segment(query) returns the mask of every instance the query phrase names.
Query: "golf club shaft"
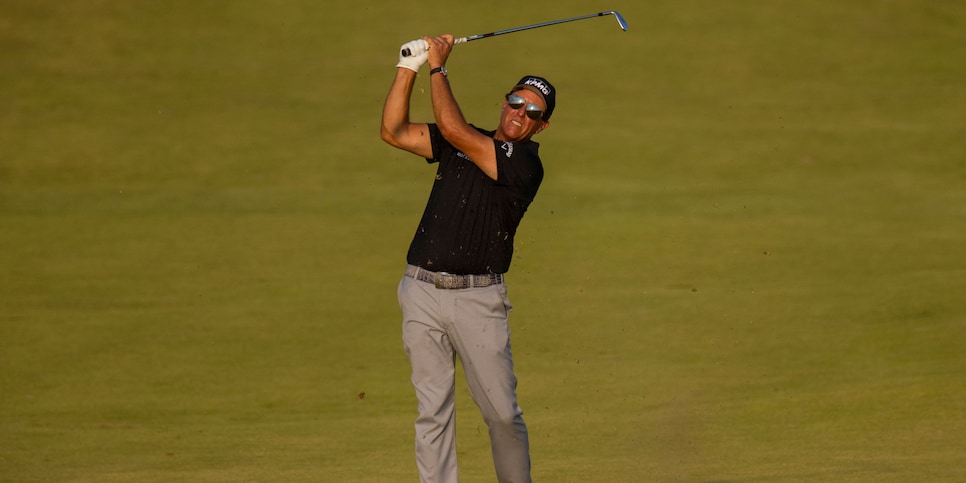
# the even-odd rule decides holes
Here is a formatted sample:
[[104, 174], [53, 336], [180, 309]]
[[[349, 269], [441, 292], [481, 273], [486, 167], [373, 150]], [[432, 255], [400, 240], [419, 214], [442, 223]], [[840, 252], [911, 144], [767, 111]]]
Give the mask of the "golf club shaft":
[[[497, 31], [489, 33], [474, 35], [455, 39], [454, 44], [459, 44], [475, 40], [511, 33], [563, 23], [602, 16], [611, 15], [615, 16], [622, 30], [627, 31], [627, 23], [619, 13], [615, 11], [606, 11], [593, 14], [563, 19], [555, 20], [524, 26]], [[401, 53], [405, 58], [411, 55], [410, 49], [405, 49]]]

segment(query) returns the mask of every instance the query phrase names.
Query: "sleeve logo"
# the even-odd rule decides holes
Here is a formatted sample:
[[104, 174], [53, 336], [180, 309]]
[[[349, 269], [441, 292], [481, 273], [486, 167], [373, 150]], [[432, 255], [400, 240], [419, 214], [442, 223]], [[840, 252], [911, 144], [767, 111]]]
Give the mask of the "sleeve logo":
[[506, 153], [506, 157], [511, 157], [513, 152], [513, 143], [511, 142], [504, 142], [501, 147]]

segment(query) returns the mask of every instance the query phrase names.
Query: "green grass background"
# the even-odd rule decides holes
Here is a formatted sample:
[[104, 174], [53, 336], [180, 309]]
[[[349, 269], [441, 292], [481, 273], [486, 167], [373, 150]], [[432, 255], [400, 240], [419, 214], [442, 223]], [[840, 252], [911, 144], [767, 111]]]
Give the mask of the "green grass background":
[[[0, 481], [237, 481], [416, 482], [412, 443], [415, 401], [400, 340], [395, 291], [408, 243], [432, 181], [433, 168], [377, 138], [382, 102], [392, 78], [399, 44], [426, 33], [467, 35], [615, 8], [631, 25], [625, 34], [609, 16], [457, 46], [448, 65], [455, 94], [470, 121], [493, 127], [504, 91], [524, 73], [545, 74], [560, 92], [551, 129], [539, 135], [548, 176], [520, 229], [509, 282], [520, 399], [530, 428], [535, 480], [544, 482], [965, 481], [966, 462], [966, 4], [956, 0], [681, 1], [417, 2], [7, 0], [0, 2]], [[485, 427], [461, 385], [458, 426], [462, 482], [494, 481]], [[413, 97], [413, 119], [431, 119], [425, 71]]]

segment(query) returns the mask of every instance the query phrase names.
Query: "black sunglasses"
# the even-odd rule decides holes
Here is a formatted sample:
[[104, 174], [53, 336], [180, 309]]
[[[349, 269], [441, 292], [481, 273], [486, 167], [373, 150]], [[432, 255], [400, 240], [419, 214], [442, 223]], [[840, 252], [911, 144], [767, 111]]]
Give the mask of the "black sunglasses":
[[542, 118], [544, 114], [543, 110], [536, 105], [531, 103], [528, 104], [526, 99], [513, 93], [506, 94], [506, 100], [508, 104], [512, 109], [516, 110], [526, 106], [526, 114], [528, 118], [535, 120]]

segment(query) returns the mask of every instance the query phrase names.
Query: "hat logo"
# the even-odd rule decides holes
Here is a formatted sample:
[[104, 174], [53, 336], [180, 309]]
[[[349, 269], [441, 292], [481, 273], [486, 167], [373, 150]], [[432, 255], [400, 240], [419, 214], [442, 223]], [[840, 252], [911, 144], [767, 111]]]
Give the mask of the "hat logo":
[[544, 96], [550, 96], [550, 90], [544, 83], [539, 80], [534, 78], [530, 78], [525, 81], [524, 85], [532, 86], [538, 89], [542, 92]]

